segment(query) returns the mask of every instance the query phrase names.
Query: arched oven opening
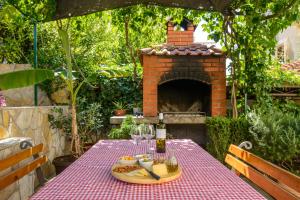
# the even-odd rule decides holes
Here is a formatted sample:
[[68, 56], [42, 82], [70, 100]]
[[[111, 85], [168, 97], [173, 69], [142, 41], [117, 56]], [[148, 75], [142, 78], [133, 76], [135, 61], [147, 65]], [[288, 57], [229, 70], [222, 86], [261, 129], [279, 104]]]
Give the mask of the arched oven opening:
[[158, 112], [162, 112], [168, 114], [187, 114], [209, 116], [211, 115], [211, 85], [197, 80], [185, 79], [179, 79], [175, 80], [168, 81], [163, 83], [158, 86]]

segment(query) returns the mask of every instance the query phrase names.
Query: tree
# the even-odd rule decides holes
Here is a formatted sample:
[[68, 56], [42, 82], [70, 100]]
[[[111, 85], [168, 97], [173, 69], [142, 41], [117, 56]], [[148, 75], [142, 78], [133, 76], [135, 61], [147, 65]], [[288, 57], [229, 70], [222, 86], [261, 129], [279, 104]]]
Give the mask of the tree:
[[203, 18], [206, 22], [204, 28], [211, 33], [210, 37], [216, 41], [220, 41], [224, 46], [228, 56], [231, 60], [230, 69], [231, 75], [229, 79], [232, 86], [231, 95], [232, 93], [233, 117], [238, 117], [238, 111], [237, 96], [241, 97], [244, 94], [250, 94], [255, 95], [258, 101], [265, 98], [268, 91], [271, 87], [267, 78], [267, 69], [272, 65], [272, 57], [276, 43], [275, 37], [278, 32], [289, 26], [293, 22], [299, 18], [299, 0], [277, 0], [273, 1], [261, 0], [250, 0], [248, 1], [235, 1], [227, 16], [216, 13], [212, 13], [206, 14]]
[[199, 16], [199, 12], [185, 9], [166, 8], [162, 7], [154, 6], [134, 6], [130, 7], [113, 10], [112, 12], [112, 21], [113, 23], [123, 35], [120, 38], [123, 43], [121, 43], [126, 51], [126, 57], [122, 62], [133, 63], [134, 69], [133, 76], [135, 80], [137, 76], [137, 68], [139, 64], [139, 49], [157, 44], [165, 43], [166, 39], [166, 25], [167, 21], [171, 19], [174, 21], [180, 22], [183, 17], [192, 17], [195, 21], [197, 23]]
[[80, 144], [80, 138], [78, 132], [77, 118], [76, 105], [77, 95], [80, 89], [85, 81], [85, 79], [79, 83], [77, 87], [75, 86], [77, 79], [73, 73], [73, 68], [71, 52], [70, 41], [68, 32], [69, 24], [70, 20], [68, 20], [66, 25], [64, 26], [62, 21], [61, 20], [57, 21], [58, 31], [62, 44], [63, 49], [65, 53], [66, 65], [66, 70], [63, 70], [59, 72], [60, 77], [64, 80], [67, 86], [67, 88], [70, 93], [70, 97], [71, 97], [70, 101], [72, 121], [72, 130], [71, 151], [73, 151], [73, 146], [75, 150], [75, 156], [79, 156], [82, 154], [82, 150]]

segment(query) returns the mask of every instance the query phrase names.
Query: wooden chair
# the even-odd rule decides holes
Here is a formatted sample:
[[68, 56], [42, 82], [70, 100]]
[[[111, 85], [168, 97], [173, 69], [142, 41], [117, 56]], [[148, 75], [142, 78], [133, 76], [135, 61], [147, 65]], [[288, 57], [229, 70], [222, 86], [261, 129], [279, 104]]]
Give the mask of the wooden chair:
[[291, 199], [300, 199], [300, 177], [297, 176], [269, 162], [235, 145], [231, 144], [228, 151], [229, 153], [226, 155], [225, 162], [234, 168], [237, 172], [241, 174], [262, 189], [267, 193], [276, 199], [290, 200]]
[[21, 149], [26, 149], [24, 150], [19, 152], [12, 156], [0, 161], [0, 171], [4, 170], [17, 164], [23, 160], [24, 160], [32, 156], [33, 160], [25, 165], [11, 172], [3, 177], [0, 178], [0, 190], [4, 189], [6, 187], [16, 181], [20, 179], [32, 171], [36, 169], [38, 180], [39, 178], [40, 185], [42, 185], [46, 182], [42, 172], [40, 166], [46, 162], [47, 162], [47, 157], [45, 156], [39, 156], [39, 153], [42, 152], [43, 148], [43, 144], [40, 144], [33, 147], [31, 143], [27, 141], [22, 141], [20, 144]]

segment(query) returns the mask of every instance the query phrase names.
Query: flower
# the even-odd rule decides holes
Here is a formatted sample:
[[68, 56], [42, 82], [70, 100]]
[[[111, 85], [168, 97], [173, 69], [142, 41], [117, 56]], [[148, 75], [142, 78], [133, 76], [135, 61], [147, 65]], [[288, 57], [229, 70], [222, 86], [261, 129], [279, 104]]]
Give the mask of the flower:
[[0, 107], [5, 107], [6, 106], [6, 102], [5, 98], [1, 92], [0, 95]]

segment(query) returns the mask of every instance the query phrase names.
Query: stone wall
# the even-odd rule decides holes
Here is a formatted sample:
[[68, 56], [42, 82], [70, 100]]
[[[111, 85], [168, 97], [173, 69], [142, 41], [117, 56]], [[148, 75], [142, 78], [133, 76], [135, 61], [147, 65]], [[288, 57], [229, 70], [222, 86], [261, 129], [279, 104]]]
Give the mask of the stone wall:
[[[48, 177], [52, 176], [56, 173], [54, 167], [51, 163], [54, 158], [58, 156], [64, 155], [67, 153], [65, 148], [66, 144], [66, 140], [64, 134], [60, 131], [56, 129], [52, 129], [48, 120], [48, 115], [53, 107], [49, 106], [43, 107], [4, 107], [0, 108], [0, 139], [14, 137], [27, 137], [31, 138], [34, 144], [44, 143], [44, 152], [50, 161], [42, 168], [47, 178]], [[67, 111], [67, 107], [62, 107], [66, 113]]]
[[[21, 88], [2, 91], [1, 92], [4, 96], [5, 97], [7, 106], [33, 106], [34, 104], [34, 86], [31, 86], [27, 87]], [[27, 69], [31, 69], [31, 65], [27, 64], [0, 64], [0, 74], [15, 71]], [[46, 93], [40, 89], [38, 89], [38, 104], [44, 106], [51, 105]]]

